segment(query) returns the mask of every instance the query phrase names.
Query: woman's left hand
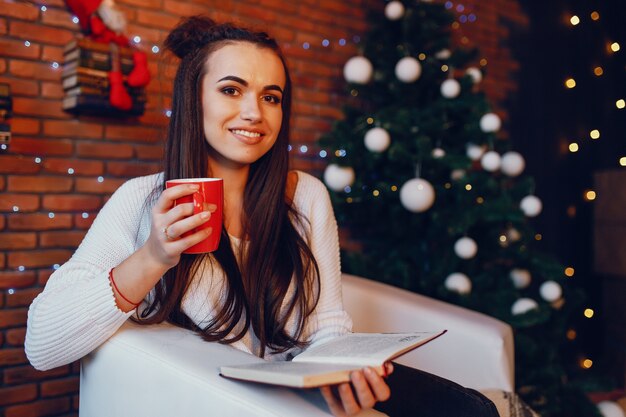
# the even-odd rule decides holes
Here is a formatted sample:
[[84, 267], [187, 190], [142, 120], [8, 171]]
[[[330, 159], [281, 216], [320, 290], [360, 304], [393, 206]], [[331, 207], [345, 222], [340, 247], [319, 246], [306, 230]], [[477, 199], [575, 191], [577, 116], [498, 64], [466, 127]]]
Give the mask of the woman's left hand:
[[[351, 372], [351, 383], [344, 383], [334, 386], [325, 386], [320, 388], [321, 392], [331, 411], [334, 416], [339, 417], [351, 416], [356, 414], [365, 409], [373, 408], [376, 402], [385, 401], [390, 397], [390, 389], [383, 378], [376, 373], [372, 368], [364, 368], [363, 370]], [[393, 366], [390, 362], [385, 364], [386, 372], [388, 376], [393, 370]]]

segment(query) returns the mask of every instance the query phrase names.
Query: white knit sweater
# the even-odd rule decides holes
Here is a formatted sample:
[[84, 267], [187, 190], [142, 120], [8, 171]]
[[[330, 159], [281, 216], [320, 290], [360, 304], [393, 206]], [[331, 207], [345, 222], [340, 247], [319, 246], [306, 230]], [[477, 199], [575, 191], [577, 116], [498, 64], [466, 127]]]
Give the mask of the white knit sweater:
[[[33, 302], [29, 309], [25, 345], [26, 354], [32, 365], [39, 370], [46, 370], [78, 360], [106, 341], [134, 312], [125, 313], [118, 309], [108, 277], [108, 271], [126, 259], [145, 243], [150, 231], [151, 192], [162, 187], [162, 173], [130, 180], [119, 188], [101, 210], [83, 241], [70, 260], [52, 274], [44, 290]], [[294, 197], [295, 208], [309, 221], [303, 226], [309, 230], [298, 230], [308, 235], [308, 242], [319, 266], [321, 282], [320, 300], [314, 312], [307, 321], [303, 338], [316, 344], [351, 330], [352, 321], [342, 307], [339, 252], [337, 227], [329, 197], [324, 185], [314, 177], [298, 171], [298, 183]], [[182, 307], [186, 314], [200, 326], [210, 319], [224, 293], [225, 278], [222, 270], [215, 270], [208, 265], [193, 281], [183, 300]], [[235, 348], [257, 355], [260, 347], [255, 335], [250, 331], [243, 339], [233, 344]], [[265, 354], [267, 359], [284, 359], [287, 355], [299, 353], [292, 351], [282, 355]], [[295, 329], [292, 317], [288, 323], [289, 332]], [[242, 243], [231, 237], [234, 246]]]

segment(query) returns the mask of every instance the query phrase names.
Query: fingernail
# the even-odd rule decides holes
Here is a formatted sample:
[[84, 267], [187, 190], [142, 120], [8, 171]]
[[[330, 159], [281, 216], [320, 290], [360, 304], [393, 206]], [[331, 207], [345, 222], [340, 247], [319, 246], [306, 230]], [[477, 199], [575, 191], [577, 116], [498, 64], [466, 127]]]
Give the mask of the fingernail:
[[205, 211], [202, 211], [200, 215], [201, 219], [206, 219], [210, 217], [210, 213]]
[[373, 375], [373, 371], [372, 368], [368, 367], [366, 367], [365, 369], [364, 367], [364, 372], [369, 375]]
[[217, 205], [213, 204], [209, 204], [207, 208], [208, 208], [208, 211], [213, 212], [215, 212], [217, 209]]

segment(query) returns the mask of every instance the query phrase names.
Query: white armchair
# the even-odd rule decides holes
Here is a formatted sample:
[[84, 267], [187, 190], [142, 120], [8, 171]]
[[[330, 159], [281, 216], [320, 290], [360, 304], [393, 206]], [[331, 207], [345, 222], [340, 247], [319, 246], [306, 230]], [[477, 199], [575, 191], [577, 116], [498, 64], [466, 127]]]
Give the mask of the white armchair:
[[[80, 416], [87, 417], [140, 416], [162, 417], [181, 416], [272, 416], [330, 416], [317, 390], [305, 391], [228, 380], [218, 375], [218, 366], [226, 364], [249, 363], [261, 360], [228, 346], [205, 342], [192, 332], [169, 325], [141, 326], [128, 322], [110, 340], [82, 360], [80, 387]], [[390, 332], [446, 328], [448, 332], [437, 340], [402, 357], [398, 362], [436, 374], [472, 388], [513, 391], [513, 341], [511, 328], [504, 323], [488, 316], [379, 283], [354, 276], [343, 275], [343, 293], [345, 308], [353, 316], [355, 332]], [[373, 410], [366, 415], [383, 415]]]

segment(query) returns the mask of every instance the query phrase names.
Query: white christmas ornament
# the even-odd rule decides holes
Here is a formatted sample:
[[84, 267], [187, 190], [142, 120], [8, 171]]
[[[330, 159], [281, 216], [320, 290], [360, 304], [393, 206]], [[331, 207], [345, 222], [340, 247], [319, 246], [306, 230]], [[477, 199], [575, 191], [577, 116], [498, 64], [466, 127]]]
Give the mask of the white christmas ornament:
[[417, 80], [421, 74], [421, 66], [418, 60], [412, 57], [404, 57], [398, 61], [395, 67], [395, 73], [397, 78], [401, 81], [407, 83], [411, 83]]
[[626, 414], [622, 408], [615, 402], [606, 400], [598, 403], [597, 406], [600, 413], [604, 417], [626, 417]]
[[364, 138], [364, 142], [367, 149], [372, 152], [379, 153], [385, 151], [389, 147], [390, 141], [390, 136], [388, 132], [384, 129], [379, 127], [375, 127], [367, 131]]
[[464, 237], [457, 240], [454, 246], [454, 250], [456, 255], [463, 259], [469, 259], [473, 258], [476, 254], [478, 249], [476, 242], [472, 239], [468, 237]]
[[446, 155], [445, 151], [441, 148], [434, 148], [432, 152], [432, 154], [433, 158], [437, 158], [438, 159], [443, 157]]
[[540, 287], [539, 291], [542, 298], [546, 301], [550, 303], [554, 302], [560, 299], [562, 295], [562, 287], [556, 282], [551, 280], [543, 283]]
[[487, 113], [481, 117], [480, 122], [480, 127], [483, 132], [488, 133], [493, 132], [497, 132], [501, 127], [501, 121], [498, 115], [494, 113]]
[[537, 302], [535, 300], [528, 298], [519, 298], [512, 306], [511, 311], [513, 315], [520, 315], [526, 313], [539, 307]]
[[348, 82], [359, 84], [367, 84], [371, 80], [373, 72], [373, 67], [370, 61], [366, 58], [362, 56], [356, 56], [349, 59], [346, 63], [343, 69], [344, 77]]
[[470, 144], [467, 145], [466, 153], [469, 158], [474, 161], [479, 160], [482, 156], [484, 152], [484, 148], [481, 146], [470, 143]]
[[403, 184], [400, 190], [400, 200], [403, 206], [408, 210], [412, 212], [422, 212], [428, 210], [434, 202], [435, 196], [434, 188], [432, 186], [428, 181], [420, 178], [414, 178]]
[[487, 171], [492, 172], [496, 171], [500, 169], [501, 163], [501, 157], [497, 152], [493, 151], [489, 151], [482, 156], [481, 161], [481, 166]]
[[443, 97], [450, 99], [455, 98], [459, 95], [461, 91], [461, 87], [459, 82], [455, 79], [448, 79], [443, 82], [441, 86], [440, 91]]
[[455, 292], [459, 294], [466, 294], [470, 293], [472, 286], [471, 281], [468, 276], [462, 273], [451, 273], [445, 280], [444, 284], [446, 289], [452, 292]]
[[503, 173], [509, 176], [514, 177], [520, 175], [523, 171], [525, 167], [525, 161], [521, 154], [511, 151], [503, 154], [502, 159], [502, 164], [501, 169]]
[[349, 167], [342, 167], [336, 164], [329, 164], [325, 170], [324, 175], [324, 181], [328, 187], [334, 191], [338, 192], [343, 191], [345, 187], [349, 186], [353, 183], [355, 178], [355, 174], [353, 168]]
[[441, 50], [435, 54], [435, 56], [437, 59], [444, 60], [450, 58], [451, 54], [450, 50], [446, 49], [443, 49]]
[[531, 275], [529, 271], [525, 269], [517, 269], [517, 268], [510, 271], [509, 275], [516, 289], [523, 289], [529, 286], [531, 281]]
[[403, 4], [399, 1], [392, 1], [386, 5], [385, 10], [385, 16], [390, 20], [394, 21], [400, 19], [404, 15], [405, 9]]
[[476, 84], [482, 81], [482, 72], [477, 68], [475, 67], [471, 67], [467, 69], [465, 73], [471, 77], [474, 84]]
[[537, 197], [533, 195], [528, 195], [522, 199], [520, 203], [520, 207], [526, 216], [530, 217], [534, 217], [540, 214], [542, 210], [542, 204], [541, 200]]

